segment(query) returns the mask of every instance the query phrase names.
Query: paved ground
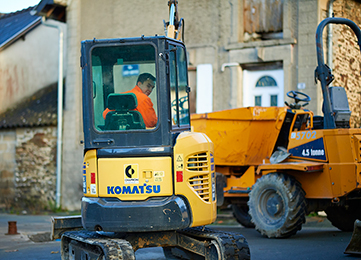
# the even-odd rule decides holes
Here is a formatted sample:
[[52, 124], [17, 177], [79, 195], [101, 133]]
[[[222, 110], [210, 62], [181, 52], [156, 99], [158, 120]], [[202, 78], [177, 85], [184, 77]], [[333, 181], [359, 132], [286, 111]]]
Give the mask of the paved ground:
[[[50, 239], [51, 221], [51, 216], [27, 215], [22, 215], [0, 214], [0, 259], [34, 259], [38, 260], [47, 259], [60, 259], [60, 241], [52, 241], [41, 243], [37, 243], [30, 240], [29, 236], [40, 234], [48, 234]], [[8, 221], [16, 221], [18, 235], [6, 235], [8, 232]]]
[[[275, 259], [279, 260], [300, 259], [326, 259], [324, 260], [340, 259], [351, 260], [360, 258], [343, 254], [344, 251], [351, 237], [352, 232], [342, 232], [333, 227], [325, 217], [307, 217], [307, 223], [303, 226], [302, 230], [292, 237], [287, 239], [269, 239], [263, 238], [255, 229], [245, 229], [240, 225], [228, 214], [224, 215], [220, 215], [213, 227], [222, 230], [239, 232], [245, 236], [250, 246], [251, 252], [251, 259], [255, 260], [264, 259], [270, 260]], [[0, 214], [0, 259], [13, 260], [25, 259], [28, 260], [51, 260], [60, 259], [60, 241], [39, 242], [35, 242], [30, 239], [38, 238], [43, 241], [49, 236], [51, 225], [51, 216], [47, 215], [22, 215]], [[140, 249], [136, 253], [136, 260], [162, 260], [166, 259], [161, 248]], [[8, 232], [8, 221], [17, 221], [17, 235], [6, 235]]]
[[[45, 241], [50, 240], [51, 224], [51, 215], [26, 215], [4, 214], [0, 214], [0, 259], [13, 260], [18, 260], [22, 259], [31, 260], [61, 260], [60, 249], [60, 240], [52, 241]], [[141, 249], [136, 252], [136, 259], [139, 260], [163, 260], [165, 259], [162, 248], [154, 248], [150, 249]], [[9, 226], [8, 221], [16, 221], [17, 235], [6, 235], [9, 230]], [[33, 240], [38, 241], [42, 242], [34, 242]]]

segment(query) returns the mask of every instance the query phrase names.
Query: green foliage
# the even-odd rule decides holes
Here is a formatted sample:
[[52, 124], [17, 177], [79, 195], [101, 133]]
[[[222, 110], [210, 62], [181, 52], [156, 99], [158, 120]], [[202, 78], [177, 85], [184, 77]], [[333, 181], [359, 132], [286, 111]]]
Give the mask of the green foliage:
[[60, 204], [57, 208], [56, 203], [56, 201], [53, 201], [49, 200], [48, 202], [49, 206], [49, 210], [54, 213], [58, 213], [63, 212], [62, 207]]

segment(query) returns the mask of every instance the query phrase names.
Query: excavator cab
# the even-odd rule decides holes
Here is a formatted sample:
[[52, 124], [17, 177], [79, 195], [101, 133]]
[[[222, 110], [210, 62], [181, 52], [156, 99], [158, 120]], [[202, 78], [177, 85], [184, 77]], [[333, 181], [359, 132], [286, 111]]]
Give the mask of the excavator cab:
[[[150, 145], [171, 145], [171, 132], [176, 129], [189, 130], [189, 112], [183, 108], [188, 106], [188, 95], [189, 89], [187, 79], [187, 62], [184, 46], [178, 42], [162, 37], [142, 37], [124, 40], [122, 43], [115, 40], [104, 40], [84, 41], [82, 51], [83, 73], [87, 73], [84, 82], [84, 108], [87, 113], [84, 117], [84, 124], [88, 127], [85, 133], [85, 148], [98, 148], [102, 141], [112, 139], [110, 146], [125, 145], [124, 141], [130, 145], [134, 145], [131, 137], [126, 140], [115, 140], [122, 134], [117, 130], [126, 130], [143, 129], [137, 125], [145, 121], [147, 137], [145, 141]], [[139, 95], [134, 95], [140, 88], [136, 91], [133, 90], [138, 83], [138, 76], [145, 73], [156, 79], [150, 81], [154, 90], [148, 93], [149, 97], [146, 101], [137, 99]], [[113, 120], [118, 121], [119, 129], [109, 129], [106, 125], [116, 125]], [[141, 110], [138, 106], [149, 108], [151, 112], [142, 114]], [[131, 131], [127, 134], [136, 135], [140, 132]], [[167, 111], [172, 111], [171, 122], [170, 119]], [[107, 117], [106, 108], [112, 116]], [[154, 121], [150, 125], [146, 122], [150, 120]], [[172, 103], [172, 110], [168, 107]], [[168, 132], [168, 136], [161, 133]], [[99, 139], [100, 143], [93, 141]], [[144, 107], [144, 102], [149, 103]], [[121, 124], [122, 120], [125, 125]]]

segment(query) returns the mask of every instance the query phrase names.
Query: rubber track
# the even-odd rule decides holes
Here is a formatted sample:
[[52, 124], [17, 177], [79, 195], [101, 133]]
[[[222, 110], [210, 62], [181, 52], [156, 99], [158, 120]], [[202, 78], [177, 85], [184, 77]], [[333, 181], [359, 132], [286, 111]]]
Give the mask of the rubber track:
[[[207, 240], [215, 240], [219, 246], [221, 258], [219, 260], [250, 260], [250, 250], [247, 242], [243, 235], [231, 232], [225, 232], [204, 227], [196, 227], [194, 228], [189, 228], [177, 231], [182, 234], [198, 239]], [[75, 240], [91, 246], [98, 246], [105, 252], [105, 259], [117, 259], [128, 260], [135, 259], [134, 252], [130, 243], [124, 239], [105, 236], [91, 231], [78, 231], [74, 232], [66, 232], [65, 237], [71, 240]]]
[[247, 242], [244, 236], [240, 234], [231, 232], [226, 232], [212, 229], [205, 227], [195, 227], [193, 228], [189, 228], [178, 231], [178, 232], [192, 237], [205, 239], [210, 240], [216, 240], [218, 244], [221, 248], [221, 259], [228, 260], [246, 260], [250, 259], [250, 250]]
[[[67, 239], [78, 241], [86, 245], [90, 245], [91, 247], [98, 246], [103, 250], [104, 254], [104, 259], [109, 260], [135, 260], [135, 255], [132, 247], [130, 243], [123, 239], [116, 238], [112, 238], [98, 234], [98, 233], [90, 231], [77, 231], [73, 232], [67, 232], [64, 234]], [[69, 258], [64, 258], [62, 253], [62, 259], [67, 259]]]

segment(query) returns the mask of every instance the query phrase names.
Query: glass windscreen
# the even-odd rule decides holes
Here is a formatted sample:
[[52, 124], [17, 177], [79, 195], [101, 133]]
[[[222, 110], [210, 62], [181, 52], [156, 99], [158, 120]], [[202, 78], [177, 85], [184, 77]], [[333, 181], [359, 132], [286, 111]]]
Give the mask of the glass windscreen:
[[156, 86], [155, 48], [151, 44], [141, 45], [104, 46], [93, 48], [91, 54], [92, 62], [93, 103], [95, 128], [99, 131], [120, 131], [150, 129], [156, 127], [158, 120]]
[[170, 53], [170, 78], [171, 94], [172, 116], [172, 122], [173, 126], [189, 125], [190, 121], [189, 116], [189, 106], [188, 93], [189, 91], [187, 73], [187, 65], [186, 54], [184, 49], [178, 46], [171, 46], [172, 50]]

